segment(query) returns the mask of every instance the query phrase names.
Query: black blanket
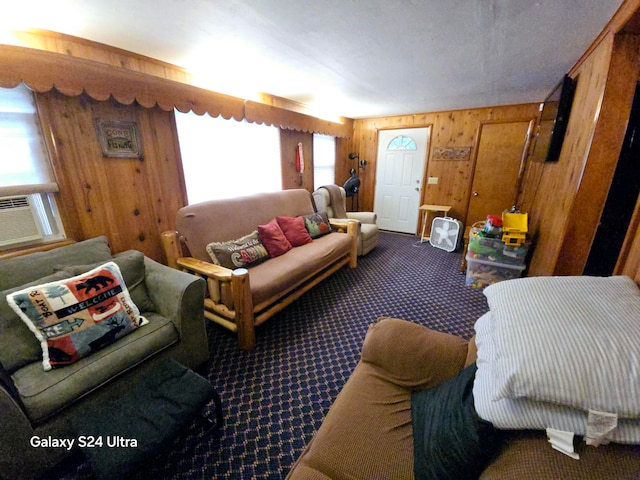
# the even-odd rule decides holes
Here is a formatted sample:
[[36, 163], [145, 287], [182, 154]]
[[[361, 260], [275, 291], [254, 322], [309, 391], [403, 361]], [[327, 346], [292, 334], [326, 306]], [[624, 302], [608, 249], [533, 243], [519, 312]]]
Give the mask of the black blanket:
[[443, 384], [433, 388], [413, 393], [411, 401], [414, 442], [414, 472], [416, 480], [477, 479], [495, 452], [498, 445], [497, 434], [491, 423], [482, 420], [477, 414], [474, 407], [472, 388], [477, 368], [474, 363]]

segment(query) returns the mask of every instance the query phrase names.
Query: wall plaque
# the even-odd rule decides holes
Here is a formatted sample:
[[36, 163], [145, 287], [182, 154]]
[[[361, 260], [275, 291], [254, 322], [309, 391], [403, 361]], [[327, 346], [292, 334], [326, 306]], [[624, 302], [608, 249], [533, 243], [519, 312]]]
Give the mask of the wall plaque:
[[96, 128], [103, 155], [107, 157], [128, 158], [140, 158], [142, 155], [137, 126], [135, 122], [111, 121], [96, 119]]
[[465, 161], [470, 159], [471, 146], [467, 147], [434, 147], [432, 160]]

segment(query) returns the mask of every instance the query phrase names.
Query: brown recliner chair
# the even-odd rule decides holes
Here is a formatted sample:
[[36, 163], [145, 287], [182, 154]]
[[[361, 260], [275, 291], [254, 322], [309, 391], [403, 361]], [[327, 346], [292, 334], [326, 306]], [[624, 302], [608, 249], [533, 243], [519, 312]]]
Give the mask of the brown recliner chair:
[[[286, 476], [286, 480], [375, 479], [414, 479], [414, 426], [412, 420], [412, 393], [436, 387], [456, 375], [464, 368], [475, 362], [477, 353], [475, 338], [468, 342], [457, 336], [433, 330], [412, 322], [383, 316], [371, 325], [363, 343], [360, 360], [326, 415], [320, 427]], [[637, 479], [640, 466], [639, 446], [613, 443], [595, 448], [576, 441], [579, 461], [558, 452], [551, 447], [543, 430], [504, 430], [497, 450], [479, 476], [479, 480], [580, 479]], [[461, 411], [454, 408], [447, 416], [441, 411], [442, 418], [455, 419]], [[453, 450], [444, 444], [441, 450], [445, 459], [449, 458]]]
[[317, 188], [313, 193], [313, 198], [317, 212], [326, 212], [329, 218], [345, 218], [357, 220], [360, 223], [358, 237], [358, 247], [357, 256], [364, 256], [376, 247], [378, 241], [379, 229], [376, 223], [377, 217], [376, 212], [346, 212], [346, 193], [344, 188], [336, 185], [329, 185]]

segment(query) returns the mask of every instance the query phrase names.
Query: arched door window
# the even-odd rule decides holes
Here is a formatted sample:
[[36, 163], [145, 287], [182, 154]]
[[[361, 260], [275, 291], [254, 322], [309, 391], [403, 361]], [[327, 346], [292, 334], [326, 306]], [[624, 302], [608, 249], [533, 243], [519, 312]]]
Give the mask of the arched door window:
[[393, 138], [389, 143], [386, 150], [416, 150], [417, 148], [415, 141], [411, 137], [400, 135]]

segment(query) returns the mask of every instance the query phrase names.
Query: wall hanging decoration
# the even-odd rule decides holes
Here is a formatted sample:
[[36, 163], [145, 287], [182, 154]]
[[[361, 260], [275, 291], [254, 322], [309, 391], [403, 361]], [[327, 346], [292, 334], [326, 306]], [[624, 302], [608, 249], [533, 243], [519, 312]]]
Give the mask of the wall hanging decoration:
[[96, 129], [100, 145], [101, 145], [102, 153], [105, 157], [128, 158], [141, 158], [142, 155], [137, 126], [135, 122], [113, 121], [98, 119], [96, 121]]
[[437, 160], [465, 161], [470, 159], [471, 146], [467, 147], [436, 147], [433, 149], [432, 160]]
[[303, 145], [300, 141], [297, 146], [296, 151], [296, 169], [299, 174], [299, 184], [302, 186], [303, 182], [304, 166], [305, 168], [304, 160]]

